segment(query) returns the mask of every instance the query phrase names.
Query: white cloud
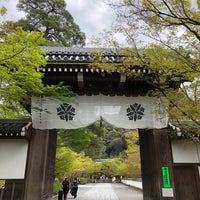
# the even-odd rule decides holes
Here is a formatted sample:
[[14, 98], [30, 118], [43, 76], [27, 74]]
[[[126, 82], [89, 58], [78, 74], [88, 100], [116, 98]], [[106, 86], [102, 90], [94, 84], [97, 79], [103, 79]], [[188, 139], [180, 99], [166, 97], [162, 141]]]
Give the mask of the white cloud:
[[100, 33], [105, 29], [109, 29], [115, 18], [115, 16], [113, 10], [103, 2], [98, 0], [80, 0], [76, 1], [72, 0], [68, 0], [67, 3], [67, 8], [70, 11], [76, 22], [80, 27], [82, 31], [86, 33], [87, 39], [91, 38], [92, 36], [96, 36]]
[[3, 20], [12, 20], [14, 21], [20, 18], [24, 17], [24, 13], [23, 12], [19, 12], [16, 7], [16, 5], [18, 2], [18, 0], [0, 0], [0, 7], [3, 6], [5, 6], [7, 9], [7, 13], [4, 17], [3, 15]]

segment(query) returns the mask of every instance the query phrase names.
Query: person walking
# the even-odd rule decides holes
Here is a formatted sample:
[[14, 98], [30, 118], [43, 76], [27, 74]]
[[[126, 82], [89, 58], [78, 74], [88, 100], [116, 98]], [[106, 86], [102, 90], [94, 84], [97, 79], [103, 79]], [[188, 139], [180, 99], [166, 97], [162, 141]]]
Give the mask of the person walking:
[[77, 179], [78, 178], [74, 178], [72, 185], [72, 187], [70, 191], [71, 195], [74, 196], [75, 199], [77, 196], [77, 194], [79, 182]]
[[68, 178], [64, 178], [66, 179], [62, 182], [63, 191], [64, 199], [65, 200], [67, 199], [67, 195], [69, 191], [69, 182]]

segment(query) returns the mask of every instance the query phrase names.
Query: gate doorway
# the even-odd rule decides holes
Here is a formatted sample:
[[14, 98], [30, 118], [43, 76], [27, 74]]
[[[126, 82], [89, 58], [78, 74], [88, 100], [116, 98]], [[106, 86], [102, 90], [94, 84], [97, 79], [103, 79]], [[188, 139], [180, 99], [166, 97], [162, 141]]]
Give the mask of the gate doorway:
[[[83, 151], [86, 159], [87, 160], [80, 162], [80, 167], [85, 172], [76, 171], [76, 168], [68, 169], [67, 167], [66, 170], [67, 174], [76, 174], [76, 176], [81, 177], [89, 182], [93, 183], [102, 182], [121, 182], [122, 178], [139, 179], [141, 180], [140, 155], [139, 144], [138, 131], [134, 130], [120, 129], [112, 126], [104, 121], [101, 121], [101, 123], [98, 122], [88, 127], [80, 129], [70, 130], [59, 130], [58, 133], [59, 142], [57, 146], [57, 153], [59, 153], [61, 148], [65, 146], [66, 150], [70, 149], [76, 152], [77, 155]], [[91, 158], [91, 169], [92, 170], [88, 171], [87, 157]], [[59, 159], [57, 164], [64, 166], [60, 163], [64, 163], [66, 159], [64, 158]], [[71, 162], [73, 163], [73, 159]]]
[[[119, 69], [113, 70], [115, 71], [109, 70], [98, 69], [98, 66], [92, 68], [89, 66], [91, 63], [91, 52], [95, 50], [95, 49], [80, 48], [50, 47], [44, 47], [48, 51], [47, 56], [48, 63], [44, 70], [44, 78], [43, 80], [45, 84], [58, 84], [61, 80], [73, 90], [79, 96], [85, 95], [90, 96], [102, 94], [100, 95], [115, 97], [115, 96], [136, 97], [145, 97], [149, 91], [155, 87], [150, 83], [157, 72], [150, 70], [147, 67], [139, 68], [132, 63], [130, 67], [133, 71], [135, 75], [133, 77], [129, 77], [122, 71], [120, 71], [120, 64], [121, 66], [120, 60], [123, 60], [123, 55], [121, 55], [113, 49], [96, 49], [97, 51], [101, 51], [103, 58], [109, 62], [119, 64]], [[143, 127], [136, 127], [139, 128], [139, 137], [142, 173], [144, 200], [161, 200], [167, 198], [162, 196], [162, 190], [163, 184], [161, 174], [161, 170], [162, 166], [166, 166], [169, 168], [171, 181], [171, 189], [175, 192], [174, 184], [172, 160], [171, 150], [167, 127], [166, 129], [157, 127], [157, 130], [153, 128], [143, 129]], [[140, 113], [138, 117], [132, 117], [133, 120], [141, 118]], [[174, 194], [171, 198], [171, 200], [176, 199]], [[100, 58], [93, 58], [98, 60]], [[152, 119], [150, 116], [148, 119]]]
[[[148, 91], [154, 88], [153, 84], [151, 84], [151, 79], [157, 75], [155, 71], [139, 68], [132, 63], [131, 64], [131, 70], [135, 72], [135, 77], [128, 77], [118, 70], [114, 71], [107, 71], [99, 69], [90, 68], [90, 53], [91, 49], [83, 49], [59, 47], [44, 47], [48, 51], [47, 56], [47, 66], [43, 69], [44, 73], [43, 84], [56, 85], [61, 82], [70, 87], [74, 93], [81, 96], [85, 95], [90, 96], [101, 94], [105, 96], [123, 96], [134, 97], [147, 95]], [[170, 143], [169, 134], [169, 130], [167, 126], [166, 128], [157, 128], [139, 129], [139, 137], [141, 157], [142, 172], [142, 176], [144, 200], [163, 200], [169, 197], [162, 194], [163, 182], [161, 172], [162, 167], [167, 167], [170, 173], [170, 188], [172, 192], [170, 198], [171, 200], [175, 200], [177, 192], [175, 191], [173, 162]], [[57, 129], [50, 130], [46, 129], [43, 130], [29, 127], [29, 133], [28, 137], [29, 143], [29, 154], [27, 160], [24, 188], [24, 195], [22, 200], [48, 199], [52, 194], [52, 187], [54, 179], [53, 171], [54, 167]], [[104, 49], [102, 53], [106, 60], [111, 62], [120, 64], [118, 58], [122, 56], [117, 54], [111, 49]], [[177, 180], [179, 177], [179, 170], [176, 175]], [[196, 175], [190, 171], [185, 173]], [[2, 200], [11, 200], [6, 198]], [[134, 116], [131, 120], [135, 120]], [[179, 189], [182, 190], [180, 185]]]

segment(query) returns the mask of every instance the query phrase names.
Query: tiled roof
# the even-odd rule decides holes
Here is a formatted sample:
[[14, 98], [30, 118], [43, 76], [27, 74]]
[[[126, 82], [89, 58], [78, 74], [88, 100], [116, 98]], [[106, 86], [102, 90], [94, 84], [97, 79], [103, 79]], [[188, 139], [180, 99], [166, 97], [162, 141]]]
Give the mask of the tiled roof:
[[[46, 84], [50, 85], [54, 84], [55, 85], [62, 82], [70, 88], [74, 92], [80, 95], [95, 95], [99, 94], [110, 95], [120, 95], [124, 94], [130, 96], [143, 95], [154, 87], [146, 80], [151, 80], [157, 72], [146, 67], [139, 67], [130, 61], [130, 66], [127, 67], [125, 71], [123, 67], [122, 68], [123, 63], [126, 59], [125, 55], [121, 54], [118, 49], [108, 48], [85, 48], [57, 47], [43, 46], [43, 49], [47, 51], [46, 57], [47, 61], [47, 65], [41, 70], [44, 74], [43, 81]], [[108, 64], [113, 63], [117, 66], [111, 66], [111, 65], [107, 68], [101, 67], [101, 63], [105, 63], [106, 61]], [[131, 77], [127, 76], [130, 74], [134, 75]], [[93, 66], [89, 65], [93, 62]]]
[[44, 46], [42, 47], [45, 51], [46, 50], [50, 53], [59, 53], [70, 54], [85, 55], [89, 54], [93, 51], [100, 51], [106, 55], [117, 55], [117, 53], [115, 49], [113, 48], [92, 48], [76, 47], [66, 47], [50, 46]]
[[106, 59], [113, 62], [118, 62], [120, 57], [121, 59], [122, 57], [122, 55], [118, 54], [115, 49], [107, 48], [101, 48], [103, 49], [97, 48], [87, 48], [69, 47], [57, 47], [43, 46], [43, 49], [48, 51], [46, 57], [49, 63], [50, 62], [61, 62], [84, 63], [90, 63], [91, 61], [91, 54], [95, 52], [101, 52], [104, 57], [104, 59]]
[[[115, 72], [124, 74], [124, 70], [122, 69], [116, 68], [111, 70], [109, 69], [103, 69], [98, 67], [94, 68], [88, 67], [92, 62], [97, 61], [108, 61], [108, 63], [122, 63], [125, 57], [125, 56], [119, 53], [117, 49], [111, 48], [87, 48], [69, 47], [43, 46], [42, 48], [47, 51], [46, 57], [47, 61], [47, 65], [44, 69], [43, 67], [43, 72], [68, 72], [66, 71], [73, 72], [98, 72], [96, 73], [106, 72], [110, 73], [111, 72]], [[147, 67], [142, 68], [135, 66], [128, 69], [125, 71], [129, 72], [130, 70], [134, 73], [141, 74], [151, 74], [158, 73], [153, 70], [146, 68]], [[94, 52], [100, 52], [103, 54], [99, 55], [95, 54]]]
[[25, 131], [24, 127], [26, 127], [31, 121], [31, 119], [0, 119], [0, 138], [4, 138], [17, 137], [24, 137], [25, 135]]
[[175, 122], [170, 123], [170, 127], [172, 127], [175, 132], [177, 132], [177, 128], [178, 128], [180, 132], [178, 132], [182, 135], [178, 136], [179, 138], [188, 139], [193, 139], [193, 140], [195, 139], [196, 141], [200, 141], [200, 137], [199, 132], [200, 126], [198, 121], [196, 122], [191, 121], [187, 120], [189, 121], [183, 120], [185, 121], [181, 121]]

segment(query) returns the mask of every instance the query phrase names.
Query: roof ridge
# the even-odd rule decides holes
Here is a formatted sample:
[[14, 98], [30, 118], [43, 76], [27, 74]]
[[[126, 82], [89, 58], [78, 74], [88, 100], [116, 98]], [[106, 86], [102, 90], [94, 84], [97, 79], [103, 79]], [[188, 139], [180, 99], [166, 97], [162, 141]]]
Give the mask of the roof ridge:
[[93, 49], [95, 51], [103, 51], [101, 52], [107, 55], [112, 54], [118, 55], [117, 50], [113, 48], [103, 48], [93, 47], [95, 48], [89, 47], [71, 47], [55, 46], [42, 46], [42, 50], [43, 49], [47, 51], [47, 54], [76, 54], [80, 55], [78, 54], [87, 54], [87, 55], [91, 53], [92, 53]]

